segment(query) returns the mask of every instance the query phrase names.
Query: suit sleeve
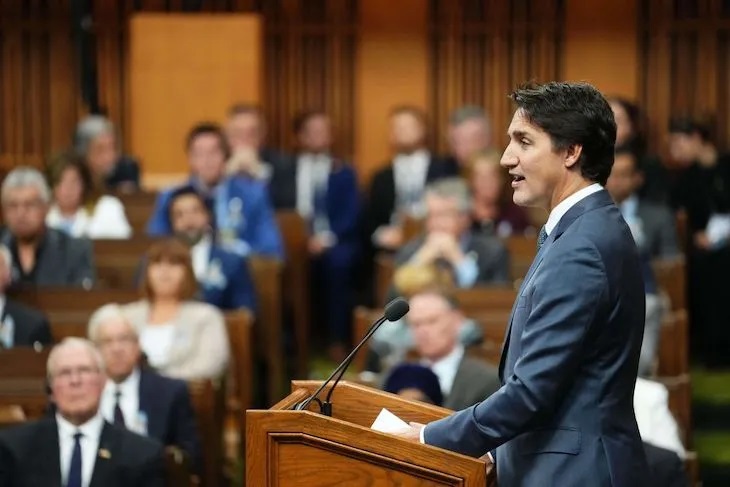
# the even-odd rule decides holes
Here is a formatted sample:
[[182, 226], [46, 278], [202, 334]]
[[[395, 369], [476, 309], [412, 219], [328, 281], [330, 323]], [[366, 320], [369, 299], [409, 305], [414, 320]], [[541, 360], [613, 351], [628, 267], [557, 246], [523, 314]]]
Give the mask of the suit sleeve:
[[597, 250], [589, 241], [566, 252], [561, 260], [544, 269], [532, 293], [532, 305], [520, 338], [522, 348], [511, 376], [507, 378], [502, 388], [483, 402], [427, 426], [425, 433], [426, 443], [475, 457], [480, 456], [526, 431], [538, 420], [551, 412], [558, 406], [573, 378], [583, 351], [584, 342], [597, 313], [606, 299], [607, 281], [604, 267]]
[[255, 289], [247, 260], [241, 258], [238, 262], [236, 271], [231, 274], [228, 289], [229, 297], [228, 301], [231, 305], [231, 309], [239, 309], [244, 308], [248, 309], [254, 314], [256, 310], [256, 302]]
[[203, 330], [198, 336], [197, 346], [194, 353], [190, 356], [185, 365], [185, 376], [192, 380], [214, 378], [221, 376], [224, 372], [229, 360], [230, 350], [228, 337], [223, 315], [211, 306], [200, 304], [208, 309], [196, 317], [202, 322], [198, 324]]
[[87, 239], [77, 239], [68, 243], [73, 246], [76, 253], [75, 265], [71, 265], [71, 270], [70, 282], [74, 285], [93, 285], [96, 280], [96, 271], [94, 261], [93, 249], [91, 241]]
[[157, 447], [146, 463], [140, 468], [136, 483], [134, 485], [142, 487], [165, 487], [165, 462], [164, 451], [162, 445], [157, 445]]
[[169, 192], [166, 192], [159, 195], [157, 199], [150, 219], [147, 225], [147, 235], [155, 237], [166, 236], [172, 233], [168, 215], [168, 208]]
[[658, 222], [660, 234], [660, 246], [658, 254], [659, 258], [669, 258], [677, 256], [679, 253], [679, 249], [677, 241], [677, 233], [675, 223], [673, 216], [670, 212], [663, 209], [661, 213], [661, 217]]
[[276, 220], [266, 191], [266, 187], [262, 186], [262, 190], [258, 199], [254, 210], [251, 215], [253, 221], [250, 222], [252, 226], [251, 237], [251, 247], [254, 253], [284, 259], [284, 252], [282, 240]]
[[173, 443], [184, 451], [189, 455], [195, 471], [200, 472], [202, 468], [202, 461], [197, 426], [189, 392], [185, 383], [181, 381], [180, 386], [176, 394], [170, 420], [174, 427]]
[[336, 206], [332, 208], [330, 225], [337, 238], [338, 242], [342, 242], [346, 240], [356, 240], [358, 233], [358, 228], [360, 220], [360, 209], [361, 205], [359, 192], [355, 173], [350, 167], [343, 169], [342, 181], [336, 201]]
[[506, 284], [510, 282], [510, 256], [505, 246], [499, 241], [495, 239], [492, 248], [486, 247], [483, 255], [479, 256], [479, 274], [477, 278], [477, 285], [500, 284]]
[[45, 316], [41, 315], [36, 323], [36, 325], [30, 338], [31, 344], [38, 342], [42, 345], [51, 345], [53, 342], [50, 326], [48, 321]]

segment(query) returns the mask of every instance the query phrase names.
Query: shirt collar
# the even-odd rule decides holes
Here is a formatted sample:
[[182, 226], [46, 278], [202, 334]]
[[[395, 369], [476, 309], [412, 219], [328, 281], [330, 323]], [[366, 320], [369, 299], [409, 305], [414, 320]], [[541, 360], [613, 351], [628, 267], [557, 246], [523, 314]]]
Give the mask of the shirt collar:
[[635, 215], [638, 209], [639, 201], [638, 196], [634, 194], [630, 196], [626, 199], [619, 205], [621, 212], [624, 217], [631, 216]]
[[545, 231], [549, 236], [562, 218], [573, 206], [590, 195], [602, 190], [603, 188], [600, 184], [595, 183], [574, 193], [566, 198], [553, 208], [545, 225]]
[[140, 374], [139, 370], [136, 366], [130, 375], [125, 380], [118, 384], [117, 384], [109, 378], [105, 385], [105, 391], [113, 396], [118, 389], [123, 397], [130, 395], [138, 394], [139, 388]]
[[451, 352], [447, 355], [438, 360], [432, 362], [432, 361], [425, 360], [424, 362], [432, 368], [440, 369], [453, 368], [454, 371], [462, 359], [464, 354], [464, 348], [462, 344], [457, 344]]
[[100, 437], [104, 422], [103, 418], [98, 410], [96, 415], [85, 423], [79, 426], [75, 426], [64, 418], [60, 413], [56, 413], [56, 419], [61, 437], [68, 437], [72, 438], [78, 432], [82, 433], [84, 438], [93, 438], [98, 440]]

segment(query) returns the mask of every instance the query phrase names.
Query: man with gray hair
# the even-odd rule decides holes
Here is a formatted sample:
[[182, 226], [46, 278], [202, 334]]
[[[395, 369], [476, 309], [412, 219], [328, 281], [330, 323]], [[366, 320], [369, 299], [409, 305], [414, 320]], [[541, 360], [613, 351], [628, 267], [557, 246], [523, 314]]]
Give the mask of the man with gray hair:
[[471, 230], [471, 196], [465, 182], [458, 178], [446, 178], [438, 181], [428, 186], [425, 198], [426, 210], [425, 233], [406, 244], [395, 256], [395, 263], [397, 268], [406, 263], [426, 265], [431, 264], [444, 265], [454, 273], [455, 280], [459, 288], [469, 288], [480, 285], [509, 283], [509, 258], [506, 248], [497, 237], [475, 235]]
[[74, 150], [78, 156], [82, 158], [92, 174], [95, 183], [102, 190], [107, 189], [125, 193], [129, 193], [139, 190], [140, 184], [140, 172], [138, 163], [134, 159], [121, 154], [118, 133], [112, 122], [102, 115], [90, 115], [80, 121], [77, 126], [74, 136]]
[[0, 349], [7, 349], [15, 347], [29, 347], [40, 348], [52, 344], [52, 338], [49, 324], [46, 318], [41, 312], [23, 305], [7, 298], [5, 291], [10, 283], [10, 276], [12, 265], [12, 255], [6, 246], [0, 244]]
[[5, 226], [0, 233], [0, 244], [6, 245], [12, 255], [11, 278], [11, 285], [56, 286], [81, 286], [89, 288], [94, 284], [95, 274], [91, 242], [85, 239], [72, 238], [61, 232], [47, 227], [45, 222], [51, 196], [50, 190], [43, 176], [38, 170], [28, 167], [18, 167], [11, 171], [3, 181], [0, 193]]
[[183, 381], [159, 375], [150, 368], [141, 366], [140, 361], [142, 355], [137, 330], [128, 322], [119, 304], [107, 304], [94, 312], [88, 323], [88, 335], [97, 347], [105, 362], [107, 379], [102, 395], [100, 409], [103, 416], [107, 421], [145, 436], [154, 438], [163, 444], [179, 447], [189, 455], [194, 465], [200, 466], [200, 449], [195, 418], [187, 384]]
[[5, 487], [56, 486], [75, 487], [159, 487], [164, 486], [164, 468], [161, 444], [105, 422], [99, 411], [100, 397], [106, 381], [103, 360], [93, 344], [86, 339], [67, 338], [54, 348], [49, 355], [47, 365], [48, 380], [56, 410], [55, 415], [16, 427], [0, 431], [0, 485]]
[[485, 151], [491, 146], [491, 128], [488, 116], [483, 108], [473, 105], [468, 105], [455, 110], [450, 117], [448, 139], [453, 160], [462, 168], [467, 167], [475, 155]]

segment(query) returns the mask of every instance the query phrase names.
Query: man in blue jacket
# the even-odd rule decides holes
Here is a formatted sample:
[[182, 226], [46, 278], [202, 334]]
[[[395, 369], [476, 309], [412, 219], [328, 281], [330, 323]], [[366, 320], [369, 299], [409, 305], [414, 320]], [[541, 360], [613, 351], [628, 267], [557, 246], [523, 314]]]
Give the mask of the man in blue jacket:
[[[214, 214], [216, 236], [221, 245], [228, 250], [243, 256], [253, 254], [277, 257], [283, 259], [284, 254], [282, 241], [270, 203], [267, 189], [264, 183], [241, 177], [226, 177], [225, 167], [229, 154], [227, 142], [220, 128], [216, 124], [202, 123], [192, 129], [187, 138], [187, 151], [191, 174], [190, 180], [186, 184], [194, 187], [209, 200]], [[152, 236], [165, 236], [173, 233], [168, 216], [170, 195], [178, 188], [172, 188], [161, 193], [147, 228], [147, 233]]]
[[321, 294], [323, 305], [313, 308], [326, 310], [323, 317], [327, 326], [332, 359], [344, 358], [343, 352], [349, 339], [353, 302], [353, 274], [359, 250], [359, 222], [361, 205], [356, 173], [350, 165], [331, 155], [332, 135], [330, 119], [324, 112], [312, 111], [300, 114], [293, 123], [300, 149], [295, 159], [275, 167], [270, 184], [271, 194], [277, 208], [295, 209], [309, 225], [310, 237], [308, 245], [313, 267], [314, 283], [313, 288]]
[[502, 388], [481, 403], [424, 426], [414, 424], [401, 434], [405, 437], [494, 462], [500, 487], [557, 486], [565, 487], [610, 486], [646, 486], [648, 469], [633, 409], [633, 399], [644, 320], [644, 289], [639, 256], [631, 232], [608, 193], [603, 189], [612, 167], [616, 127], [609, 104], [596, 89], [585, 83], [552, 82], [523, 88], [511, 94], [517, 108], [508, 130], [509, 142], [501, 162], [511, 173], [515, 204], [545, 208], [550, 216], [540, 233], [538, 253], [520, 288], [505, 339], [499, 370]]

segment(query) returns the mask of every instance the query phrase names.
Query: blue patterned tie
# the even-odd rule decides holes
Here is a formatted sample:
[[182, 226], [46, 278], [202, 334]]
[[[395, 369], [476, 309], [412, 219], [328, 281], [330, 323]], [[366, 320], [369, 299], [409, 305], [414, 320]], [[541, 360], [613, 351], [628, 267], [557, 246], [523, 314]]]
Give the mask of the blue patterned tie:
[[83, 434], [79, 432], [74, 434], [74, 445], [67, 480], [66, 487], [82, 487], [82, 457], [80, 440]]
[[540, 231], [538, 236], [537, 243], [537, 251], [539, 252], [542, 246], [546, 240], [548, 235], [546, 231], [545, 226], [543, 226]]

